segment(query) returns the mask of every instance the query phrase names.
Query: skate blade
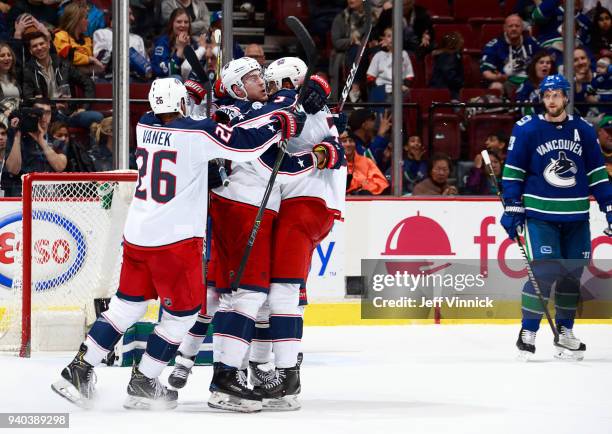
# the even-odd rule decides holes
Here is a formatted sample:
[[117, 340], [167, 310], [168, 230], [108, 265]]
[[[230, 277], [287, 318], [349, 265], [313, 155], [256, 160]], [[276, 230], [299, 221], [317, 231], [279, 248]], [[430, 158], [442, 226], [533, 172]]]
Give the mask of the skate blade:
[[258, 412], [262, 410], [262, 402], [260, 401], [243, 399], [235, 396], [219, 392], [212, 392], [207, 405], [212, 408], [236, 412], [249, 413]]
[[584, 358], [584, 351], [570, 350], [565, 348], [559, 347], [555, 347], [556, 353], [555, 351], [554, 357], [560, 360], [573, 361], [582, 361]]
[[92, 400], [84, 397], [76, 388], [73, 384], [63, 378], [56, 382], [51, 385], [52, 390], [67, 400], [81, 408], [88, 409], [92, 408], [93, 404]]
[[528, 351], [524, 351], [520, 350], [519, 351], [516, 358], [518, 359], [516, 360], [523, 362], [527, 362], [533, 359], [535, 355], [532, 353]]
[[176, 408], [178, 404], [177, 401], [158, 400], [142, 397], [129, 395], [123, 405], [124, 408], [131, 410], [163, 411], [172, 409]]
[[262, 410], [267, 411], [296, 411], [301, 409], [301, 404], [297, 399], [297, 395], [287, 395], [283, 397], [275, 399], [263, 399], [262, 404]]

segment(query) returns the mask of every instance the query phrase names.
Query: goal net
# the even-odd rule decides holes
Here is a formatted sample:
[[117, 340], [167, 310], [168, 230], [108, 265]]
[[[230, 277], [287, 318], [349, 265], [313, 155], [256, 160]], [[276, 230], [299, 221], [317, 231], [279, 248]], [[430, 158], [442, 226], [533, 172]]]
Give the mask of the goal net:
[[119, 278], [122, 254], [122, 234], [128, 208], [133, 196], [137, 173], [128, 171], [118, 172], [50, 174], [29, 174], [24, 177], [23, 188], [22, 212], [15, 213], [14, 218], [16, 222], [23, 216], [21, 225], [16, 225], [14, 241], [12, 239], [13, 265], [12, 280], [0, 295], [0, 351], [19, 351], [21, 356], [29, 356], [31, 350], [75, 350], [86, 333], [87, 328], [95, 319], [94, 299], [110, 297], [116, 290]]

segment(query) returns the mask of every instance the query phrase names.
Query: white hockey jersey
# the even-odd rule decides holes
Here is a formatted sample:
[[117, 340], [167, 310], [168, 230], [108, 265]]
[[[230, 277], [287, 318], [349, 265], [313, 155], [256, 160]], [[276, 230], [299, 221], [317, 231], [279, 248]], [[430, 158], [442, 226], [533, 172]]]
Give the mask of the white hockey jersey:
[[[336, 170], [318, 170], [311, 172], [309, 176], [296, 182], [281, 185], [281, 200], [303, 197], [312, 197], [322, 199], [325, 203], [328, 209], [336, 214], [337, 218], [343, 218], [345, 207], [347, 168], [344, 166]], [[303, 131], [298, 137], [291, 138], [288, 143], [288, 152], [299, 152], [307, 149], [311, 149], [313, 145], [320, 143], [327, 137], [333, 136], [338, 141], [338, 131], [334, 124], [331, 112], [326, 108], [313, 115], [308, 115]]]
[[124, 231], [124, 238], [128, 243], [145, 247], [161, 247], [194, 237], [205, 237], [208, 196], [207, 178], [208, 174], [208, 161], [215, 158], [223, 158], [239, 161], [255, 159], [280, 140], [280, 133], [268, 121], [264, 127], [253, 128], [247, 123], [240, 127], [227, 127], [208, 119], [196, 120], [189, 118], [179, 118], [164, 126], [153, 113], [149, 112], [142, 117], [137, 126], [137, 147], [136, 154], [139, 176], [134, 198], [130, 206]]

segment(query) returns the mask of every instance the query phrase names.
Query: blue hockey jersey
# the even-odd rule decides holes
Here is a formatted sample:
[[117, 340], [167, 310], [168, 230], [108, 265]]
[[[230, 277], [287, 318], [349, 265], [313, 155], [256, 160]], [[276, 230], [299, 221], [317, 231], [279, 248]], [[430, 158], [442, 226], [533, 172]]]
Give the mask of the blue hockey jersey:
[[[538, 36], [538, 40], [543, 47], [548, 47], [554, 43], [561, 40], [562, 38], [559, 32], [559, 27], [563, 24], [564, 14], [563, 2], [556, 0], [544, 0], [532, 11], [532, 17], [539, 29]], [[591, 29], [593, 25], [589, 17], [581, 11], [575, 12], [575, 23], [578, 36], [582, 41], [586, 45], [590, 44], [590, 39]]]
[[589, 194], [594, 194], [603, 212], [607, 205], [612, 203], [612, 186], [608, 178], [603, 157], [594, 128], [579, 116], [569, 116], [564, 122], [556, 123], [546, 121], [543, 115], [525, 117], [516, 123], [509, 141], [507, 158], [502, 179], [504, 200], [523, 200], [527, 216], [547, 221], [561, 222], [589, 220]]

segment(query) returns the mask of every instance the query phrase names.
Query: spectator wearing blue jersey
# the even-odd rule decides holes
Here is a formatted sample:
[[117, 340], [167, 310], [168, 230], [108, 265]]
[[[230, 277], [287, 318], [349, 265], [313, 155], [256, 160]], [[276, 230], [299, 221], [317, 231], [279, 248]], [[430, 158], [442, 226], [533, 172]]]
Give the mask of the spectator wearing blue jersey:
[[177, 8], [171, 14], [164, 34], [156, 39], [154, 43], [154, 50], [151, 59], [151, 66], [156, 77], [180, 76], [181, 72], [181, 66], [184, 61], [183, 49], [191, 44], [191, 20], [189, 15], [185, 9]]
[[527, 79], [527, 68], [532, 58], [540, 49], [539, 44], [531, 37], [523, 34], [523, 24], [521, 18], [517, 15], [509, 15], [505, 20], [503, 34], [487, 43], [483, 51], [480, 65], [480, 69], [485, 80], [489, 81], [489, 87], [503, 91], [510, 96], [516, 89], [521, 84]]
[[[528, 79], [521, 84], [515, 95], [515, 101], [518, 102], [532, 103], [536, 104], [540, 102], [540, 95], [539, 86], [546, 76], [557, 72], [551, 55], [546, 51], [542, 50], [535, 55], [528, 67], [527, 72]], [[536, 113], [541, 113], [541, 109], [537, 107], [524, 107], [520, 110], [526, 115]]]
[[[561, 41], [562, 37], [559, 31], [560, 26], [563, 24], [564, 14], [563, 2], [559, 0], [543, 0], [533, 11], [532, 18], [538, 28], [538, 40], [541, 46], [546, 48], [557, 42]], [[583, 7], [583, 0], [575, 0], [575, 23], [578, 36], [584, 44], [589, 44], [592, 23], [589, 17], [582, 11]]]
[[[610, 71], [610, 58], [606, 57], [603, 57], [598, 60], [597, 64], [596, 75], [592, 82], [592, 87], [598, 102], [604, 102], [608, 103], [612, 102], [612, 74]], [[607, 125], [612, 122], [612, 106], [599, 106], [598, 111], [603, 114], [602, 122]]]

